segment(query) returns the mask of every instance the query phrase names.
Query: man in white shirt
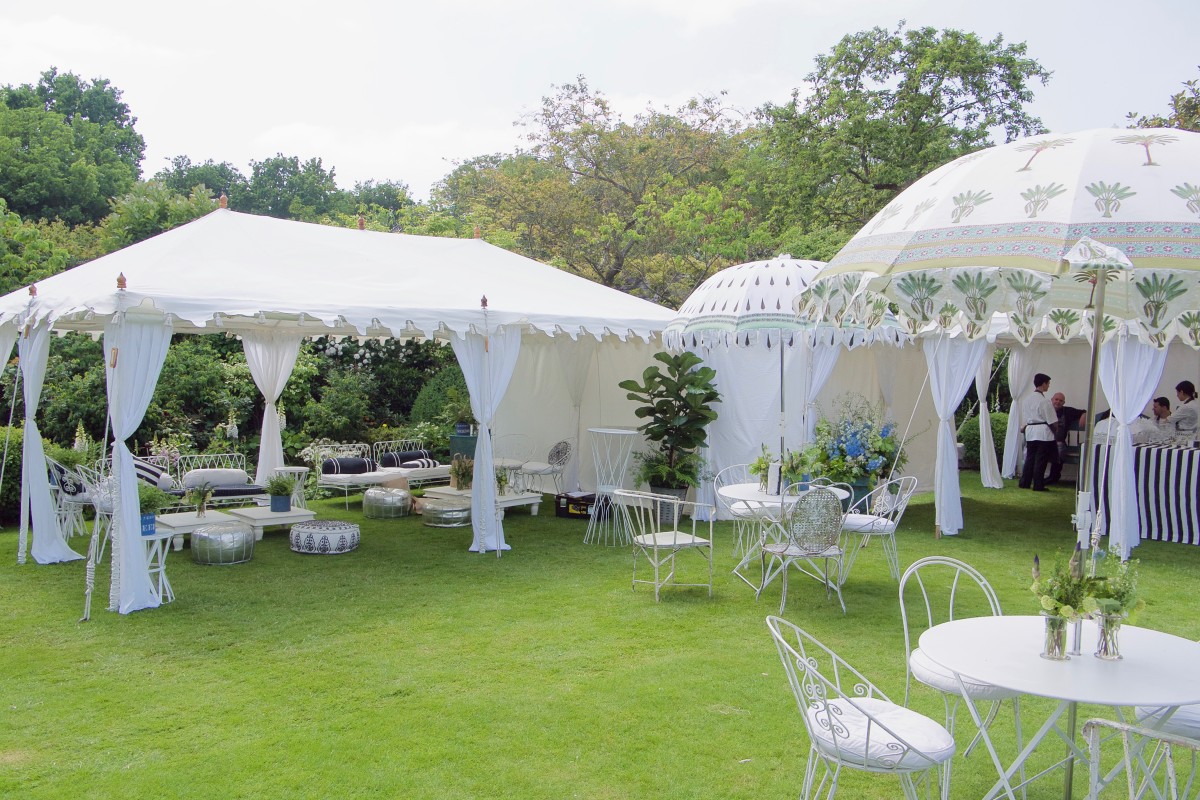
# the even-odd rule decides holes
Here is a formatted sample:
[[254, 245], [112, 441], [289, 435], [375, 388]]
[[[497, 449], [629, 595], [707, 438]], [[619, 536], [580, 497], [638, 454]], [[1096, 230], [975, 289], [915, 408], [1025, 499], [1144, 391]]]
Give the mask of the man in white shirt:
[[1051, 451], [1056, 447], [1055, 432], [1057, 421], [1057, 413], [1051, 401], [1046, 395], [1051, 381], [1051, 377], [1043, 373], [1037, 373], [1033, 380], [1035, 392], [1021, 404], [1022, 429], [1026, 443], [1026, 453], [1019, 483], [1020, 488], [1030, 488], [1035, 491], [1046, 491], [1046, 467], [1055, 455]]

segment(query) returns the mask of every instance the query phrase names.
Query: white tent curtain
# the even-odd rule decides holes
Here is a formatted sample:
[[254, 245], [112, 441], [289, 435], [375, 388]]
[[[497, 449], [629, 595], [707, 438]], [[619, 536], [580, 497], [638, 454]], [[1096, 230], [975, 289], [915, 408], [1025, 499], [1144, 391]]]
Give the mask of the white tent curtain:
[[123, 614], [160, 605], [161, 601], [149, 574], [145, 547], [140, 540], [140, 514], [133, 458], [125, 442], [136, 431], [152, 398], [169, 346], [172, 328], [162, 321], [141, 322], [127, 319], [106, 324], [103, 338], [105, 358], [109, 418], [113, 434], [113, 476], [117, 482], [111, 534], [111, 548], [113, 563], [110, 608]]
[[27, 330], [19, 339], [18, 347], [23, 378], [23, 392], [25, 411], [22, 464], [21, 505], [18, 551], [18, 563], [24, 563], [26, 533], [31, 520], [33, 528], [31, 554], [37, 563], [44, 564], [76, 560], [84, 557], [68, 546], [63, 538], [49, 484], [43, 442], [36, 421], [36, 416], [47, 367], [49, 344], [52, 335], [49, 323], [43, 322]]
[[275, 474], [277, 468], [285, 465], [276, 404], [294, 368], [302, 338], [296, 336], [274, 332], [243, 334], [243, 346], [250, 371], [256, 385], [266, 401], [260, 438], [259, 453], [255, 482], [261, 486]]
[[1020, 410], [1025, 399], [1033, 392], [1032, 379], [1035, 373], [1036, 359], [1033, 347], [1014, 347], [1009, 348], [1008, 367], [1008, 379], [1011, 397], [1011, 402], [1005, 438], [1004, 455], [1001, 475], [1005, 478], [1014, 478], [1023, 455], [1023, 437], [1020, 432]]
[[1140, 543], [1136, 503], [1134, 457], [1130, 426], [1150, 401], [1163, 373], [1167, 351], [1140, 342], [1123, 326], [1118, 335], [1102, 345], [1100, 356], [1100, 380], [1114, 419], [1118, 422], [1115, 444], [1109, 447], [1107, 475], [1103, 476], [1108, 486], [1110, 548], [1119, 553], [1122, 559], [1128, 558], [1131, 549]]
[[520, 352], [521, 330], [514, 326], [505, 326], [487, 335], [472, 333], [451, 338], [452, 347], [463, 372], [470, 396], [473, 413], [480, 424], [475, 456], [472, 489], [472, 523], [474, 536], [470, 551], [477, 552], [511, 549], [505, 542], [497, 504], [493, 446], [490, 429], [497, 409], [508, 387]]
[[[595, 358], [599, 342], [593, 337], [584, 335], [575, 340], [567, 336], [555, 336], [550, 341], [556, 352], [559, 368], [573, 407], [573, 440], [572, 457], [562, 478], [564, 487], [579, 486], [580, 449], [583, 438], [581, 425], [583, 396], [588, 381], [588, 377], [595, 364]], [[534, 459], [541, 460], [540, 455]]]
[[992, 350], [989, 348], [980, 362], [975, 379], [975, 383], [979, 404], [980, 452], [980, 470], [983, 487], [1001, 489], [1004, 485], [997, 462], [990, 415], [987, 400], [990, 384], [991, 368], [993, 363]]
[[[3, 359], [0, 364], [7, 364], [18, 335], [18, 330], [14, 324], [0, 325], [0, 355]], [[4, 461], [0, 463], [0, 479], [6, 477], [11, 480], [13, 476], [4, 474], [3, 464], [7, 462], [7, 453], [10, 442], [10, 437], [6, 435], [3, 450]], [[25, 537], [19, 537], [18, 556], [18, 563], [24, 563]], [[14, 382], [13, 393], [15, 402], [15, 393], [16, 387]]]
[[843, 345], [830, 340], [828, 336], [822, 337], [818, 331], [806, 331], [802, 334], [803, 343], [800, 349], [804, 368], [801, 372], [805, 384], [803, 414], [802, 440], [798, 443], [801, 448], [814, 440], [818, 414], [816, 413], [818, 396], [827, 383], [843, 349]]
[[957, 438], [954, 422], [955, 412], [977, 371], [979, 363], [987, 353], [987, 343], [983, 340], [968, 341], [962, 338], [951, 338], [944, 333], [936, 337], [923, 339], [923, 348], [929, 371], [931, 394], [939, 420], [935, 466], [935, 522], [942, 535], [957, 535], [963, 524], [956, 449]]

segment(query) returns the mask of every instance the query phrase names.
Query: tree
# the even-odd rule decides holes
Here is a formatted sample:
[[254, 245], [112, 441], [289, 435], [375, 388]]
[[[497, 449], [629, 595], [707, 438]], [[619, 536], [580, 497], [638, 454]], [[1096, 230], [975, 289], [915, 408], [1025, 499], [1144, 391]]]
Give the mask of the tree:
[[229, 208], [239, 211], [248, 211], [250, 202], [249, 181], [237, 168], [228, 162], [216, 163], [210, 159], [199, 164], [193, 163], [187, 155], [180, 155], [170, 159], [170, 167], [162, 170], [155, 174], [155, 179], [171, 190], [183, 196], [189, 196], [197, 186], [203, 186], [218, 197], [224, 193], [228, 200]]
[[248, 201], [244, 209], [248, 212], [281, 218], [313, 221], [336, 210], [335, 202], [344, 199], [336, 186], [334, 170], [325, 171], [320, 158], [313, 158], [301, 163], [296, 156], [285, 156], [281, 153], [262, 161], [252, 161], [248, 190]]
[[77, 118], [114, 131], [114, 149], [120, 159], [130, 167], [135, 178], [140, 176], [140, 163], [144, 157], [145, 141], [134, 129], [137, 119], [131, 115], [128, 105], [122, 101], [122, 91], [112, 86], [107, 79], [98, 77], [89, 82], [70, 72], [59, 74], [55, 66], [42, 73], [38, 85], [6, 86], [0, 89], [0, 104], [12, 108], [38, 108], [44, 111], [60, 114], [68, 125], [73, 125]]
[[790, 104], [764, 107], [757, 152], [751, 162], [755, 172], [756, 207], [776, 233], [796, 236], [830, 227], [852, 234], [901, 191], [937, 166], [990, 144], [993, 130], [1002, 129], [1007, 140], [1042, 131], [1041, 122], [1023, 109], [1033, 98], [1031, 84], [1039, 79], [1044, 85], [1050, 75], [1034, 60], [1027, 58], [1025, 44], [1005, 45], [1001, 35], [987, 43], [970, 33], [928, 27], [908, 30], [902, 21], [893, 33], [880, 27], [844, 37], [828, 54], [817, 57], [814, 71], [806, 77], [807, 91], [795, 90]]
[[[681, 235], [674, 227], [681, 217], [667, 214], [677, 201], [695, 191], [693, 201], [720, 205], [718, 228], [727, 227], [727, 211], [738, 208], [736, 198], [726, 197], [723, 160], [734, 143], [735, 126], [716, 98], [699, 98], [672, 112], [649, 109], [628, 122], [612, 110], [607, 100], [580, 77], [576, 83], [557, 87], [555, 96], [543, 98], [541, 110], [522, 121], [532, 148], [527, 152], [482, 157], [459, 165], [434, 196], [455, 220], [471, 220], [488, 240], [604, 284], [667, 302], [676, 302], [709, 273], [714, 261], [715, 228], [698, 238], [696, 229]], [[701, 241], [708, 250], [697, 257], [696, 246]], [[722, 187], [715, 201], [710, 186]]]
[[1156, 115], [1143, 116], [1131, 111], [1127, 116], [1130, 127], [1143, 128], [1168, 127], [1191, 131], [1200, 132], [1200, 81], [1193, 79], [1183, 83], [1183, 89], [1170, 97], [1168, 105], [1170, 110], [1167, 116]]
[[0, 294], [6, 294], [24, 285], [38, 281], [65, 269], [70, 261], [69, 252], [45, 236], [38, 225], [22, 220], [19, 215], [8, 211], [4, 199], [0, 196]]
[[187, 196], [181, 195], [157, 181], [137, 183], [130, 191], [112, 202], [112, 212], [97, 227], [105, 252], [112, 252], [203, 216], [218, 207], [209, 190], [202, 185], [198, 186]]
[[108, 200], [128, 190], [137, 179], [145, 142], [133, 127], [135, 120], [121, 99], [121, 92], [99, 77], [90, 83], [71, 73], [60, 75], [53, 69], [44, 73], [38, 85], [6, 86], [0, 89], [0, 193], [12, 211], [29, 220], [60, 218], [69, 225], [99, 221], [108, 211]]

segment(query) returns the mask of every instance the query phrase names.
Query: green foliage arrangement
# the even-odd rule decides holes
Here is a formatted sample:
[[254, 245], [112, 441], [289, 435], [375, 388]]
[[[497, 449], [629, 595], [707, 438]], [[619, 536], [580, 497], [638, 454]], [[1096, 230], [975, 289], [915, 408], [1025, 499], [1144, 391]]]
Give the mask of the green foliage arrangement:
[[176, 498], [165, 492], [140, 480], [137, 483], [139, 506], [139, 513], [144, 514], [155, 514], [162, 509], [176, 502]]
[[1109, 551], [1097, 569], [1104, 574], [1094, 577], [1089, 586], [1089, 595], [1085, 598], [1083, 608], [1090, 614], [1118, 615], [1131, 618], [1145, 608], [1145, 602], [1138, 592], [1138, 560], [1122, 561], [1116, 553]]
[[1092, 580], [1084, 576], [1083, 554], [1078, 543], [1067, 564], [1057, 563], [1048, 575], [1042, 576], [1039, 557], [1035, 554], [1032, 572], [1033, 582], [1030, 589], [1038, 598], [1042, 611], [1053, 616], [1060, 616], [1072, 621], [1080, 619], [1084, 613], [1084, 605], [1089, 593], [1089, 585]]
[[636, 417], [647, 421], [639, 427], [648, 441], [658, 445], [653, 452], [641, 455], [638, 460], [638, 480], [651, 485], [675, 489], [681, 489], [698, 484], [702, 462], [696, 451], [706, 442], [708, 424], [718, 417], [712, 405], [721, 399], [713, 383], [717, 373], [710, 367], [702, 366], [702, 358], [690, 352], [675, 354], [659, 352], [654, 357], [665, 369], [652, 365], [643, 372], [642, 381], [628, 379], [620, 382], [618, 387], [627, 391], [627, 398], [642, 404], [635, 411]]
[[[837, 482], [853, 483], [864, 479], [872, 481], [902, 469], [907, 461], [907, 455], [899, 444], [894, 423], [885, 420], [882, 409], [873, 405], [860, 395], [848, 392], [837, 401], [838, 415], [835, 419], [822, 418], [817, 424], [814, 442], [804, 450], [799, 462], [800, 469], [813, 477], [824, 477]], [[789, 466], [793, 473], [798, 465], [789, 459]]]
[[455, 488], [462, 490], [472, 489], [473, 479], [474, 459], [455, 454], [450, 466], [450, 477]]
[[295, 479], [292, 475], [276, 474], [269, 478], [265, 483], [264, 488], [267, 494], [271, 496], [291, 496], [295, 487]]

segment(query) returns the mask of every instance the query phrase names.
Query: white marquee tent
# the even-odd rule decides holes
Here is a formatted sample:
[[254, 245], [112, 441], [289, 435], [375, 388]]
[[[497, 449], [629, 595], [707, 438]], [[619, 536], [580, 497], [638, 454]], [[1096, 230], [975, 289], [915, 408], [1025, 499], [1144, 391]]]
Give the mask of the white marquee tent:
[[[546, 398], [531, 404], [528, 392], [540, 388], [548, 397], [566, 398], [572, 434], [588, 424], [632, 424], [634, 420], [615, 381], [641, 373], [674, 312], [477, 240], [445, 239], [350, 230], [221, 211], [58, 275], [0, 299], [0, 348], [8, 353], [19, 338], [26, 407], [36, 410], [52, 331], [84, 330], [104, 337], [110, 422], [114, 433], [114, 472], [119, 482], [115, 513], [112, 607], [123, 613], [158, 605], [142, 547], [120, 546], [138, 534], [136, 486], [127, 439], [136, 429], [149, 403], [172, 333], [228, 333], [242, 337], [253, 377], [267, 401], [258, 471], [260, 479], [283, 463], [277, 417], [270, 411], [290, 373], [301, 341], [306, 337], [341, 336], [444, 339], [450, 342], [465, 373], [475, 417], [482, 422], [475, 469], [473, 551], [507, 550], [498, 513], [489, 429], [545, 408]], [[45, 471], [29, 467], [42, 462], [43, 452], [33, 413], [26, 422], [22, 500], [21, 557], [28, 514], [32, 514], [32, 554], [41, 564], [81, 557], [63, 541], [54, 515]], [[520, 391], [507, 392], [514, 375], [528, 375], [533, 369], [540, 383], [519, 382]]]

